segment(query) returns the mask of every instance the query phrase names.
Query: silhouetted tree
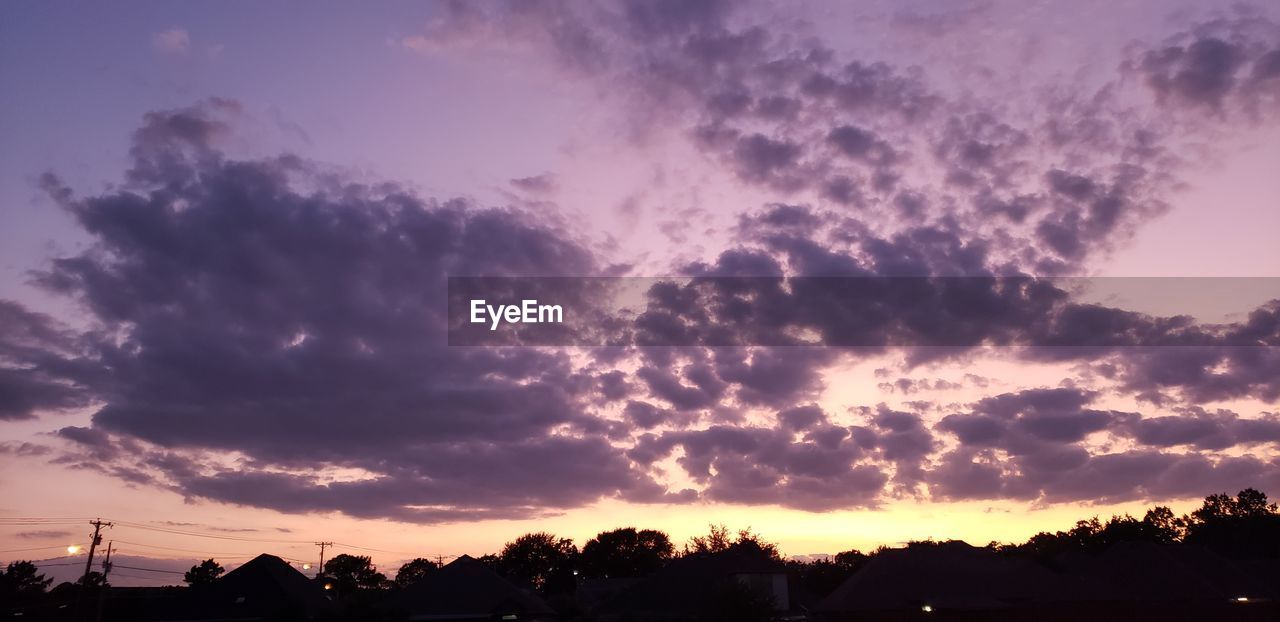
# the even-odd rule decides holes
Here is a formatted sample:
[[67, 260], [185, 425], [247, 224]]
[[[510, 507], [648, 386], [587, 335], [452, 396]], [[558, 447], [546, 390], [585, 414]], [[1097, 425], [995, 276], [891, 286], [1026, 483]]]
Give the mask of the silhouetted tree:
[[75, 585], [80, 586], [88, 585], [91, 588], [101, 587], [105, 582], [105, 578], [103, 574], [97, 571], [90, 571], [86, 576], [82, 576], [75, 581]]
[[1026, 552], [1045, 558], [1052, 558], [1067, 552], [1085, 552], [1101, 550], [1119, 542], [1150, 542], [1160, 544], [1184, 543], [1204, 546], [1226, 556], [1239, 558], [1280, 557], [1280, 513], [1276, 504], [1269, 502], [1266, 494], [1254, 489], [1246, 489], [1233, 496], [1223, 493], [1208, 495], [1199, 509], [1179, 518], [1166, 506], [1153, 507], [1139, 520], [1129, 515], [1114, 516], [1103, 524], [1096, 518], [1078, 521], [1071, 530], [1053, 533], [1041, 532], [1019, 545], [999, 545], [994, 548], [1006, 552]]
[[496, 554], [489, 553], [482, 556], [476, 559], [499, 574], [503, 574], [504, 570], [502, 566], [501, 558]]
[[1143, 519], [1149, 534], [1157, 542], [1165, 544], [1177, 542], [1183, 538], [1185, 527], [1184, 523], [1174, 515], [1171, 509], [1166, 506], [1156, 506], [1147, 511]]
[[369, 556], [355, 556], [347, 554], [338, 554], [324, 564], [324, 575], [333, 585], [335, 590], [340, 597], [346, 597], [354, 594], [361, 589], [374, 589], [383, 587], [387, 581], [385, 575], [377, 571]]
[[1240, 491], [1234, 498], [1226, 494], [1216, 494], [1206, 497], [1202, 506], [1185, 519], [1186, 529], [1184, 542], [1208, 547], [1225, 556], [1240, 558], [1280, 558], [1280, 514], [1275, 503], [1270, 503], [1264, 493], [1251, 488]]
[[724, 525], [710, 524], [707, 536], [692, 536], [686, 544], [684, 552], [686, 555], [692, 553], [713, 553], [728, 550], [732, 543], [728, 528]]
[[545, 532], [528, 533], [506, 544], [498, 557], [498, 567], [502, 574], [526, 581], [537, 590], [548, 594], [570, 592], [574, 590], [574, 578], [573, 573], [578, 551], [571, 539], [564, 539]]
[[184, 580], [189, 586], [196, 587], [211, 584], [220, 576], [225, 572], [224, 568], [213, 559], [206, 559], [199, 564], [193, 566], [184, 575]]
[[1090, 519], [1077, 521], [1076, 525], [1068, 531], [1059, 531], [1054, 533], [1044, 532], [1037, 533], [1030, 538], [1024, 544], [1007, 547], [1011, 551], [1020, 551], [1028, 553], [1044, 558], [1052, 558], [1069, 551], [1079, 551], [1092, 550], [1098, 548], [1101, 542], [1100, 534], [1104, 527], [1096, 516]]
[[599, 533], [596, 537], [588, 541], [581, 550], [580, 567], [583, 575], [591, 578], [614, 577], [639, 577], [655, 572], [674, 556], [674, 548], [667, 534], [660, 531], [627, 527]]
[[402, 565], [398, 570], [394, 580], [395, 584], [401, 587], [405, 587], [414, 583], [422, 579], [438, 569], [437, 565], [430, 560], [423, 558], [416, 558]]
[[821, 596], [827, 595], [851, 576], [864, 564], [869, 557], [857, 550], [849, 550], [828, 558], [805, 561], [790, 560], [786, 563], [787, 567], [813, 594]]
[[707, 535], [691, 537], [684, 547], [684, 555], [696, 553], [715, 553], [733, 549], [757, 551], [772, 559], [781, 560], [781, 556], [776, 544], [765, 541], [761, 536], [752, 532], [750, 528], [739, 530], [736, 539], [730, 537], [727, 526], [711, 524]]
[[0, 571], [0, 602], [19, 603], [29, 602], [44, 594], [47, 587], [52, 583], [52, 579], [47, 577], [40, 573], [36, 565], [30, 561], [15, 561], [9, 563], [6, 569]]

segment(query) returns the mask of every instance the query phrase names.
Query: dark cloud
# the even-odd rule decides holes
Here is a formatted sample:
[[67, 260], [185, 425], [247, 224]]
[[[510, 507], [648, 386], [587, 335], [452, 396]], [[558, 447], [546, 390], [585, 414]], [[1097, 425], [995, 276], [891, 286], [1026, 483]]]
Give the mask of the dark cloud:
[[796, 166], [800, 151], [797, 145], [784, 141], [771, 139], [760, 134], [754, 134], [737, 139], [731, 154], [734, 169], [740, 178], [746, 181], [764, 183], [784, 188], [793, 187], [800, 183], [792, 169]]
[[4, 441], [0, 443], [0, 454], [24, 457], [43, 456], [51, 454], [54, 451], [50, 447], [29, 442], [11, 441]]
[[517, 189], [535, 195], [545, 195], [553, 193], [558, 189], [558, 183], [556, 178], [553, 174], [545, 173], [540, 175], [520, 178], [511, 179], [509, 183]]
[[[422, 200], [392, 185], [362, 186], [313, 175], [309, 163], [290, 157], [256, 161], [228, 160], [211, 142], [220, 134], [210, 117], [229, 105], [218, 101], [186, 110], [150, 114], [136, 136], [130, 188], [81, 199], [54, 193], [97, 243], [90, 252], [58, 259], [37, 278], [42, 286], [78, 299], [104, 327], [88, 336], [95, 360], [112, 371], [94, 393], [103, 403], [90, 428], [66, 427], [57, 433], [77, 448], [68, 463], [117, 460], [113, 474], [138, 482], [154, 477], [186, 495], [298, 511], [332, 511], [423, 520], [486, 514], [512, 516], [583, 504], [606, 496], [657, 499], [663, 494], [602, 438], [565, 438], [558, 428], [599, 429], [604, 425], [590, 411], [596, 384], [574, 371], [564, 353], [526, 349], [450, 348], [444, 345], [443, 291], [447, 274], [589, 274], [597, 269], [594, 258], [553, 222], [510, 210]], [[354, 468], [367, 478], [324, 485], [312, 471], [289, 476], [295, 464]], [[239, 451], [250, 461], [233, 472], [197, 459], [201, 452]], [[25, 315], [19, 338], [52, 337], [38, 318]], [[119, 452], [116, 438], [143, 441], [158, 450]], [[66, 394], [24, 391], [58, 407], [69, 404]], [[138, 456], [144, 464], [125, 467], [126, 457]]]
[[895, 466], [893, 479], [903, 491], [913, 492], [915, 484], [923, 479], [926, 459], [935, 449], [936, 443], [932, 434], [918, 414], [892, 410], [881, 404], [870, 420], [875, 429], [875, 445], [884, 459]]
[[798, 440], [784, 428], [740, 427], [718, 425], [702, 430], [675, 431], [641, 437], [629, 455], [638, 462], [652, 464], [670, 455], [678, 448], [683, 451], [677, 461], [684, 471], [703, 487], [699, 497], [719, 502], [749, 504], [775, 504], [813, 511], [875, 504], [888, 477], [878, 465], [860, 460], [865, 450], [845, 431], [841, 437], [831, 436], [821, 443], [813, 437]]
[[1194, 112], [1224, 116], [1243, 113], [1257, 120], [1269, 118], [1274, 113], [1280, 91], [1280, 28], [1260, 15], [1247, 15], [1233, 18], [1209, 20], [1172, 37], [1163, 44], [1147, 50], [1131, 63], [1154, 94], [1158, 103], [1170, 109], [1184, 108]]
[[1254, 457], [1214, 458], [1197, 454], [1172, 454], [1149, 451], [1132, 452], [1091, 456], [1085, 464], [1062, 474], [1045, 493], [1045, 500], [1051, 502], [1086, 500], [1104, 503], [1149, 499], [1198, 497], [1206, 490], [1246, 486], [1273, 488], [1280, 482], [1276, 465]]
[[624, 409], [623, 414], [632, 424], [641, 429], [649, 429], [677, 420], [677, 414], [673, 411], [659, 408], [646, 402], [632, 400], [628, 402]]
[[692, 385], [683, 384], [681, 377], [669, 371], [655, 367], [643, 367], [636, 372], [637, 376], [645, 382], [650, 392], [680, 410], [691, 410], [704, 409], [716, 405], [726, 389], [727, 384], [717, 377], [711, 367], [702, 363], [687, 365], [683, 370], [683, 379], [688, 380]]
[[[361, 184], [321, 172], [300, 157], [236, 160], [221, 149], [242, 110], [236, 102], [214, 99], [190, 108], [150, 113], [136, 134], [124, 186], [79, 199], [50, 175], [42, 184], [96, 242], [93, 249], [56, 260], [37, 277], [40, 286], [80, 301], [100, 327], [75, 337], [17, 306], [0, 306], [0, 419], [101, 403], [91, 426], [59, 429], [63, 463], [190, 496], [292, 512], [331, 512], [425, 522], [536, 516], [613, 497], [642, 502], [704, 500], [819, 510], [873, 506], [887, 494], [961, 498], [1116, 501], [1276, 483], [1277, 465], [1261, 458], [1167, 453], [1183, 445], [1208, 451], [1275, 442], [1275, 420], [1195, 411], [1159, 418], [1095, 408], [1097, 393], [1070, 387], [993, 395], [934, 421], [884, 405], [853, 411], [853, 426], [817, 409], [823, 370], [842, 357], [884, 353], [904, 341], [929, 345], [910, 353], [911, 364], [963, 355], [972, 344], [1053, 346], [1015, 350], [1026, 361], [1089, 362], [1098, 376], [1139, 397], [1196, 402], [1280, 396], [1279, 344], [1280, 303], [1269, 303], [1242, 322], [1217, 327], [1081, 303], [1048, 282], [1003, 288], [995, 280], [900, 282], [870, 297], [843, 296], [827, 284], [784, 286], [776, 279], [734, 286], [708, 279], [653, 288], [635, 325], [635, 343], [679, 341], [694, 347], [585, 352], [586, 368], [567, 352], [540, 348], [447, 347], [442, 301], [446, 276], [601, 274], [608, 267], [551, 215], [421, 198], [393, 184]], [[583, 5], [558, 3], [448, 4], [430, 44], [500, 39], [550, 52], [565, 68], [606, 85], [636, 109], [636, 125], [681, 127], [707, 159], [780, 201], [741, 215], [728, 248], [709, 262], [677, 266], [695, 276], [975, 276], [1076, 273], [1163, 209], [1177, 180], [1160, 115], [1134, 111], [1114, 87], [1052, 89], [1029, 118], [1009, 113], [1003, 101], [951, 96], [922, 71], [889, 60], [843, 59], [814, 39], [793, 37], [728, 3], [670, 1]], [[1278, 80], [1275, 46], [1247, 45], [1228, 35], [1202, 35], [1148, 53], [1137, 67], [1164, 104], [1223, 111], [1248, 94], [1256, 107]], [[669, 457], [700, 489], [669, 491], [655, 480]], [[845, 351], [800, 347], [804, 334], [866, 346]], [[948, 20], [903, 15], [898, 24], [943, 33]], [[526, 194], [553, 191], [551, 176], [510, 180]], [[1097, 434], [1133, 444], [1134, 449], [1101, 449], [1087, 442]], [[942, 389], [911, 382], [892, 387], [904, 393]], [[214, 458], [230, 453], [244, 457], [234, 470]], [[4, 444], [5, 453], [39, 453], [39, 448]], [[336, 480], [321, 472], [329, 466], [355, 475]]]
[[802, 431], [807, 430], [827, 421], [827, 414], [818, 405], [807, 405], [790, 408], [777, 413], [777, 419], [783, 427], [796, 431]]
[[[742, 181], [789, 197], [820, 198], [838, 207], [860, 207], [884, 229], [910, 237], [945, 232], [964, 245], [982, 241], [1011, 268], [1044, 273], [1066, 273], [1130, 234], [1136, 226], [1164, 210], [1173, 160], [1164, 150], [1160, 119], [1137, 113], [1116, 94], [1112, 84], [1085, 92], [1074, 85], [1043, 94], [1038, 118], [1011, 114], [1004, 99], [950, 94], [921, 70], [887, 59], [841, 59], [814, 37], [796, 37], [739, 5], [716, 3], [676, 8], [663, 3], [619, 3], [598, 4], [590, 10], [554, 3], [519, 8], [499, 5], [480, 11], [468, 7], [439, 21], [445, 33], [468, 32], [481, 39], [495, 28], [549, 53], [576, 77], [597, 81], [623, 98], [639, 124], [685, 127], [697, 148], [724, 165]], [[1055, 167], [1046, 162], [1072, 162], [1081, 168], [1070, 173], [1103, 189], [1097, 197], [1056, 200]], [[962, 11], [925, 16], [904, 13], [895, 18], [896, 25], [961, 22], [983, 11]], [[548, 40], [546, 33], [570, 23], [600, 35], [578, 44]], [[950, 271], [974, 270], [983, 274], [989, 265], [956, 265]], [[946, 187], [936, 187], [937, 176], [918, 173], [923, 169], [940, 170]]]
[[17, 538], [23, 539], [42, 540], [56, 539], [60, 540], [68, 538], [72, 536], [72, 532], [61, 530], [34, 530], [18, 532], [14, 534]]
[[87, 386], [96, 380], [99, 371], [94, 364], [81, 356], [80, 345], [75, 334], [48, 316], [33, 312], [12, 301], [0, 300], [0, 421], [32, 418], [44, 411], [58, 411], [86, 407], [92, 400]]
[[1216, 450], [1242, 445], [1253, 445], [1269, 443], [1280, 443], [1280, 420], [1273, 415], [1254, 418], [1242, 418], [1235, 413], [1227, 410], [1207, 411], [1196, 406], [1176, 415], [1134, 418], [1126, 423], [1126, 431], [1136, 441], [1144, 445], [1158, 447], [1190, 446], [1197, 449]]
[[1218, 38], [1209, 37], [1194, 41], [1186, 46], [1173, 46], [1150, 52], [1143, 57], [1141, 68], [1146, 74], [1148, 82], [1159, 97], [1217, 109], [1221, 107], [1223, 99], [1236, 84], [1236, 74], [1245, 62], [1245, 51], [1238, 46]]
[[[948, 415], [938, 423], [937, 429], [952, 434], [959, 444], [939, 458], [927, 476], [932, 494], [948, 499], [1009, 498], [1054, 502], [1075, 501], [1117, 502], [1133, 500], [1198, 496], [1205, 486], [1273, 485], [1280, 480], [1278, 466], [1263, 459], [1217, 454], [1216, 450], [1280, 442], [1280, 423], [1270, 414], [1247, 420], [1225, 410], [1211, 413], [1195, 407], [1177, 415], [1145, 417], [1140, 414], [1087, 408], [1099, 395], [1077, 389], [1036, 389], [986, 398], [974, 404], [972, 412]], [[1103, 433], [1109, 439], [1128, 439], [1137, 446], [1132, 450], [1112, 453], [1094, 453], [1083, 442], [1091, 433]], [[1201, 453], [1181, 454], [1162, 451], [1179, 446], [1194, 448]]]

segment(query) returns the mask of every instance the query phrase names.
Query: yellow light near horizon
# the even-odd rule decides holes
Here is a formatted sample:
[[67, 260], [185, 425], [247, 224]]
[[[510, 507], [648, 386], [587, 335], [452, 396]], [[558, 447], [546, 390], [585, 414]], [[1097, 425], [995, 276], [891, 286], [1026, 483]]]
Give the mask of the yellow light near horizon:
[[70, 545], [66, 547], [67, 554], [74, 555], [81, 551], [82, 546], [76, 545]]
[[311, 564], [307, 563], [305, 563], [301, 566], [304, 570], [308, 570], [312, 568]]

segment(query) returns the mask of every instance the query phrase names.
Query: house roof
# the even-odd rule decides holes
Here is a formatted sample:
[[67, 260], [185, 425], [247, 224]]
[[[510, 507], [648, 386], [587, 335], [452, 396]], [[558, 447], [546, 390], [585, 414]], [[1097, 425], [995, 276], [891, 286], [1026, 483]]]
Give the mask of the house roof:
[[1122, 542], [1112, 546], [1098, 555], [1078, 557], [1066, 564], [1068, 593], [1062, 595], [1067, 600], [1116, 601], [1222, 601], [1239, 597], [1260, 598], [1275, 598], [1275, 588], [1235, 562], [1222, 557], [1205, 548], [1191, 545], [1164, 545], [1140, 542]]
[[1052, 573], [1035, 562], [1001, 555], [991, 550], [978, 548], [956, 541], [937, 544], [882, 551], [870, 559], [863, 567], [816, 606], [817, 611], [838, 612], [884, 610], [917, 610], [926, 605], [939, 609], [958, 609], [979, 610], [1002, 609], [1035, 598], [1040, 587], [1053, 581]]
[[1134, 542], [1117, 543], [1099, 554], [1073, 553], [1056, 558], [1051, 565], [1056, 571], [1030, 558], [1008, 555], [958, 542], [927, 546], [882, 551], [817, 606], [817, 611], [834, 612], [916, 610], [928, 604], [935, 610], [996, 610], [1036, 604], [1091, 603], [1226, 603], [1240, 597], [1256, 600], [1277, 599], [1276, 586], [1267, 584], [1265, 570], [1243, 566], [1201, 547]]
[[318, 584], [305, 576], [281, 558], [267, 554], [262, 554], [228, 573], [207, 586], [192, 589], [181, 608], [184, 613], [180, 618], [196, 620], [237, 619], [248, 620], [266, 618], [286, 614], [307, 618], [313, 618], [330, 609], [331, 604]]
[[389, 598], [387, 602], [388, 608], [408, 613], [411, 618], [426, 619], [442, 619], [515, 614], [530, 618], [535, 618], [553, 615], [554, 611], [538, 596], [513, 584], [499, 575], [483, 563], [469, 556], [463, 555], [441, 569], [428, 575]]
[[[748, 550], [732, 549], [724, 552], [691, 554], [675, 560], [653, 575], [638, 582], [605, 603], [601, 610], [609, 612], [635, 611], [656, 612], [684, 612], [697, 611], [705, 607], [716, 586], [738, 575], [786, 573], [784, 564], [761, 553]], [[784, 608], [789, 608], [790, 603], [779, 603]]]

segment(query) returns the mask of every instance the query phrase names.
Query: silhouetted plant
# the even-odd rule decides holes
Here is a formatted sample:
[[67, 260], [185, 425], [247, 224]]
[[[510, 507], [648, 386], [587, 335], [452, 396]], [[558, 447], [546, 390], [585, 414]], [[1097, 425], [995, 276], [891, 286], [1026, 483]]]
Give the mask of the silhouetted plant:
[[369, 556], [355, 556], [347, 554], [338, 554], [324, 564], [324, 576], [332, 585], [339, 597], [347, 597], [363, 589], [374, 589], [384, 587], [387, 582], [385, 575], [379, 572]]
[[42, 596], [53, 580], [40, 573], [36, 565], [30, 561], [15, 561], [9, 563], [6, 569], [0, 571], [0, 602], [25, 603]]
[[1206, 498], [1202, 506], [1185, 519], [1186, 531], [1183, 542], [1205, 546], [1229, 557], [1246, 558], [1280, 558], [1280, 516], [1276, 504], [1268, 502], [1266, 494], [1251, 488], [1240, 491], [1234, 498], [1226, 494], [1214, 494]]
[[528, 582], [533, 588], [548, 594], [574, 591], [574, 570], [578, 551], [571, 539], [559, 538], [547, 532], [537, 532], [523, 535], [513, 541], [507, 543], [497, 558], [497, 565], [501, 574]]
[[667, 534], [660, 531], [628, 527], [600, 533], [584, 545], [580, 557], [580, 568], [583, 575], [591, 578], [614, 577], [639, 577], [655, 572], [674, 556], [674, 548]]
[[1038, 533], [1020, 545], [996, 545], [997, 550], [1026, 552], [1045, 558], [1052, 558], [1068, 552], [1098, 551], [1120, 542], [1149, 542], [1159, 544], [1185, 543], [1204, 546], [1229, 557], [1280, 557], [1280, 515], [1275, 504], [1269, 502], [1266, 494], [1254, 489], [1246, 489], [1233, 496], [1223, 493], [1208, 495], [1199, 509], [1179, 518], [1166, 506], [1153, 507], [1139, 520], [1129, 515], [1114, 516], [1103, 524], [1097, 517], [1079, 521], [1068, 531]]
[[206, 559], [199, 564], [193, 566], [184, 575], [184, 581], [189, 585], [193, 587], [197, 587], [210, 584], [225, 572], [224, 568], [213, 559]]
[[428, 559], [422, 558], [416, 558], [400, 566], [395, 576], [394, 583], [398, 586], [405, 587], [414, 583], [424, 578], [439, 569], [436, 563]]
[[781, 560], [781, 556], [776, 544], [768, 542], [749, 528], [739, 530], [736, 539], [730, 537], [727, 526], [711, 524], [707, 535], [691, 537], [684, 547], [684, 555], [699, 553], [715, 553], [734, 549], [756, 551], [772, 559]]
[[830, 557], [806, 561], [791, 560], [787, 562], [787, 569], [795, 575], [813, 594], [820, 595], [828, 594], [859, 570], [869, 557], [857, 550], [849, 550]]

